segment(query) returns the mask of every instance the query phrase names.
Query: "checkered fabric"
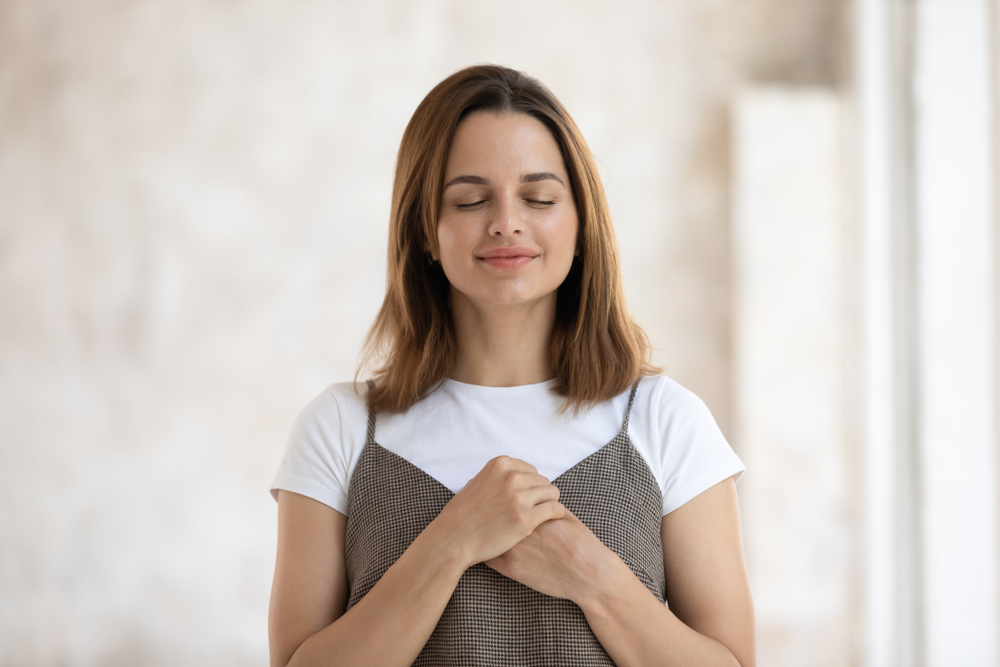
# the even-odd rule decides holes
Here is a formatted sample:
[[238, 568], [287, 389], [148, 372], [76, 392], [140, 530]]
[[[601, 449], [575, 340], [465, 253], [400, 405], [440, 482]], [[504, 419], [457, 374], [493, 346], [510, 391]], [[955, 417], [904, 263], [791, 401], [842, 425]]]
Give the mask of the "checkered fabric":
[[[464, 572], [434, 631], [413, 665], [444, 666], [592, 666], [614, 664], [589, 627], [581, 609], [573, 602], [544, 595], [504, 576], [480, 563]], [[620, 557], [659, 600], [665, 600], [665, 581], [660, 533], [662, 497], [655, 477], [629, 440], [626, 429], [638, 382], [633, 385], [622, 429], [612, 441], [552, 481], [561, 490], [560, 501]], [[349, 484], [346, 562], [350, 593], [348, 610], [360, 600], [455, 495], [430, 475], [375, 442], [375, 414], [370, 412], [366, 444]]]

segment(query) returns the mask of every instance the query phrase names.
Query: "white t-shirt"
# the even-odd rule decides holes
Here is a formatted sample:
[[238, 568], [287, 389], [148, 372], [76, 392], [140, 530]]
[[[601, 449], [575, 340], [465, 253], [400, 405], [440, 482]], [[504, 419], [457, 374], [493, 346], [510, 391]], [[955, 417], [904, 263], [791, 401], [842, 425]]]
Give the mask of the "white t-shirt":
[[[488, 387], [449, 380], [403, 414], [379, 414], [375, 442], [421, 469], [456, 493], [495, 456], [506, 455], [532, 463], [541, 475], [552, 480], [611, 441], [620, 430], [628, 402], [629, 391], [576, 415], [570, 410], [562, 411], [565, 399], [551, 391], [554, 381], [515, 387]], [[632, 409], [628, 431], [632, 444], [647, 463], [662, 491], [664, 516], [727, 477], [738, 477], [745, 468], [724, 438], [706, 406], [697, 396], [665, 376], [652, 376], [640, 381]], [[271, 491], [276, 499], [279, 488], [315, 499], [346, 515], [348, 485], [365, 443], [368, 411], [364, 398], [365, 384], [342, 383], [331, 385], [303, 409], [295, 423]]]

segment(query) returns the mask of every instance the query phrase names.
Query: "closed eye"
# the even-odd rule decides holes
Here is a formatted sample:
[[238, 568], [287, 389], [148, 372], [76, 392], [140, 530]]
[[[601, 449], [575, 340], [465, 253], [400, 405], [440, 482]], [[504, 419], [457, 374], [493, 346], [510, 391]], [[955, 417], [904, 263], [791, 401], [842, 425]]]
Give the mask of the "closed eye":
[[[549, 200], [526, 198], [523, 201], [531, 206], [539, 208], [553, 206], [556, 202], [555, 200]], [[479, 207], [488, 201], [484, 199], [472, 202], [456, 203], [455, 208], [462, 210], [470, 210]]]

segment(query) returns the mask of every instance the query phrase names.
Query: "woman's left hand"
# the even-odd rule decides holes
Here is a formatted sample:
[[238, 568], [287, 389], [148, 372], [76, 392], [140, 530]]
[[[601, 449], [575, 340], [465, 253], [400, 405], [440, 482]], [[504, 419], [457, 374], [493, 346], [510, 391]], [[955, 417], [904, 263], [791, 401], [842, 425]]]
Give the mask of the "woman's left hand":
[[623, 565], [620, 559], [597, 538], [592, 531], [567, 509], [563, 518], [546, 521], [535, 528], [531, 534], [499, 557], [488, 560], [484, 563], [504, 575], [540, 592], [554, 597], [568, 599], [580, 604], [582, 598], [598, 586], [603, 572], [607, 573], [609, 568]]

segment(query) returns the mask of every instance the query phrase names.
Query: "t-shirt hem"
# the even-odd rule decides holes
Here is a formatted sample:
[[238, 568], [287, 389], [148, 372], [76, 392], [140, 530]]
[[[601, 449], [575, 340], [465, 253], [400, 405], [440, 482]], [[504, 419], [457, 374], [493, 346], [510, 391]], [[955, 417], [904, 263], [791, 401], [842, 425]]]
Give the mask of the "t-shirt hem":
[[283, 490], [290, 491], [310, 498], [326, 505], [346, 516], [347, 512], [347, 499], [312, 480], [287, 474], [274, 482], [270, 490], [272, 496], [277, 500], [277, 490]]
[[736, 482], [746, 469], [741, 460], [734, 458], [721, 463], [695, 478], [673, 492], [669, 501], [665, 498], [663, 508], [663, 517], [675, 510], [706, 490], [728, 478], [734, 477]]

